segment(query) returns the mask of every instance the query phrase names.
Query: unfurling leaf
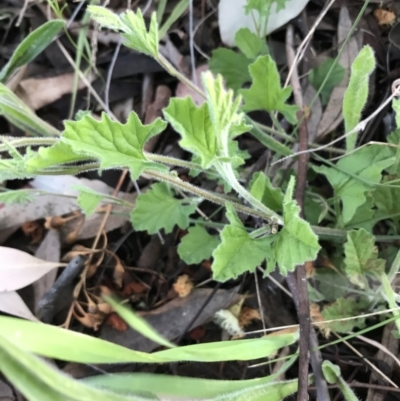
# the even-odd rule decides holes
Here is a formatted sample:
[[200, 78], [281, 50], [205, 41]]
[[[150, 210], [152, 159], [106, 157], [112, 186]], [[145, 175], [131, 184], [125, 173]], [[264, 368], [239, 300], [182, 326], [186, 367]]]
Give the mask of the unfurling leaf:
[[254, 63], [249, 66], [250, 74], [252, 78], [252, 84], [250, 89], [242, 89], [240, 92], [243, 96], [245, 103], [243, 111], [265, 110], [271, 113], [276, 112], [281, 112], [291, 124], [295, 124], [297, 121], [296, 113], [299, 108], [293, 105], [288, 105], [286, 102], [291, 95], [292, 89], [288, 87], [284, 88], [281, 87], [279, 73], [276, 64], [270, 56], [260, 56]]
[[322, 364], [322, 369], [324, 376], [328, 383], [332, 384], [336, 384], [342, 392], [345, 400], [348, 401], [358, 401], [359, 399], [355, 394], [347, 382], [342, 378], [340, 367], [325, 359]]
[[[375, 68], [375, 59], [373, 51], [370, 46], [365, 46], [357, 56], [352, 65], [351, 70], [351, 75], [348, 87], [346, 90], [343, 101], [343, 113], [345, 124], [345, 128], [346, 132], [349, 132], [355, 128], [361, 119], [361, 114], [367, 101], [369, 89], [369, 77]], [[356, 132], [346, 137], [346, 145], [347, 151], [352, 151], [355, 147], [357, 137], [357, 133]]]
[[152, 15], [149, 30], [147, 31], [144, 19], [139, 7], [136, 13], [130, 10], [118, 16], [118, 15], [101, 6], [89, 5], [88, 10], [91, 14], [92, 18], [102, 26], [115, 30], [120, 30], [124, 33], [122, 35], [125, 40], [124, 43], [126, 46], [153, 57], [158, 57], [158, 27], [155, 13]]
[[265, 39], [261, 38], [247, 28], [243, 28], [238, 30], [235, 36], [235, 44], [239, 49], [247, 58], [251, 60], [255, 60], [259, 55], [264, 55], [268, 54], [268, 48]]
[[105, 195], [97, 192], [87, 187], [79, 185], [75, 185], [74, 188], [80, 192], [77, 199], [78, 204], [85, 214], [88, 217], [92, 215], [100, 203], [103, 199]]
[[196, 205], [193, 200], [187, 199], [176, 199], [172, 190], [166, 183], [157, 183], [152, 185], [151, 189], [141, 194], [137, 197], [136, 206], [131, 214], [131, 219], [134, 229], [141, 231], [148, 231], [149, 234], [157, 233], [159, 230], [164, 229], [166, 233], [171, 233], [176, 224], [183, 229], [189, 227], [189, 216], [196, 211]]
[[66, 127], [61, 139], [70, 146], [74, 152], [84, 155], [89, 158], [95, 158], [101, 160], [101, 168], [129, 168], [133, 179], [136, 179], [147, 169], [162, 171], [169, 171], [166, 167], [158, 163], [152, 162], [147, 159], [143, 149], [146, 142], [152, 137], [158, 134], [164, 130], [167, 124], [158, 118], [152, 123], [148, 125], [143, 125], [136, 113], [132, 112], [129, 116], [127, 123], [124, 124], [111, 120], [107, 114], [103, 113], [100, 121], [88, 116], [83, 117], [80, 121], [65, 121]]
[[19, 190], [9, 190], [0, 193], [0, 203], [9, 204], [22, 204], [30, 202], [34, 199], [34, 196], [40, 195], [40, 191], [28, 189], [23, 189]]

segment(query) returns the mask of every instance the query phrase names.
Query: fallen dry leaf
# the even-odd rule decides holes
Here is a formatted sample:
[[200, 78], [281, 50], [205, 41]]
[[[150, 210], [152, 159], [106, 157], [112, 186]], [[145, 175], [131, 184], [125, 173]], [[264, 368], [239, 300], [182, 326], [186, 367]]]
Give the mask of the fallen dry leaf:
[[[351, 65], [359, 52], [362, 43], [363, 33], [361, 29], [357, 33], [350, 38], [339, 59], [339, 63], [345, 70], [344, 76], [340, 84], [333, 89], [329, 102], [325, 109], [318, 127], [317, 138], [319, 140], [334, 130], [343, 120], [342, 107], [344, 95], [349, 82]], [[339, 45], [342, 45], [349, 33], [353, 24], [350, 18], [348, 9], [344, 6], [342, 6], [339, 14], [338, 31], [338, 41]]]
[[34, 316], [25, 303], [16, 291], [5, 291], [0, 293], [0, 311], [4, 312], [8, 314], [24, 318], [30, 320], [35, 321], [39, 320]]
[[0, 259], [4, 261], [1, 265], [0, 270], [0, 291], [13, 291], [24, 287], [34, 282], [48, 272], [61, 266], [65, 266], [65, 263], [53, 262], [49, 262], [36, 258], [25, 252], [16, 249], [4, 247], [0, 247]]
[[[186, 298], [176, 298], [161, 307], [150, 312], [140, 313], [140, 316], [146, 320], [156, 331], [168, 340], [172, 340], [179, 337], [187, 327], [193, 318], [203, 306], [213, 289], [194, 289]], [[104, 325], [101, 329], [101, 338], [126, 347], [132, 349], [149, 353], [160, 346], [128, 327], [127, 331], [121, 332]], [[228, 308], [230, 305], [239, 301], [240, 297], [237, 293], [238, 287], [228, 290], [217, 290], [209, 303], [205, 306], [200, 314], [189, 330], [202, 325], [206, 322], [212, 320], [215, 313], [219, 310]]]
[[[60, 98], [64, 95], [71, 93], [74, 81], [74, 73], [68, 73], [53, 77], [43, 78], [31, 78], [21, 81], [16, 90], [16, 93], [20, 99], [32, 109], [37, 110], [47, 105], [52, 103]], [[89, 82], [93, 82], [97, 77], [95, 73], [92, 70], [86, 77]], [[85, 87], [85, 83], [81, 80], [79, 80], [78, 89], [82, 89]]]

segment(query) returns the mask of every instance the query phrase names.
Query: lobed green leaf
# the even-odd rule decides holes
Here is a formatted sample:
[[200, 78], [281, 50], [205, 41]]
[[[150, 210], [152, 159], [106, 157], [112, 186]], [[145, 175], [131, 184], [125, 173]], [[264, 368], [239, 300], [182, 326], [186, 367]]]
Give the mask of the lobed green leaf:
[[136, 206], [131, 213], [131, 221], [134, 228], [140, 231], [146, 231], [150, 234], [156, 233], [163, 228], [167, 234], [171, 232], [176, 224], [182, 229], [186, 229], [189, 225], [189, 216], [195, 212], [197, 206], [191, 199], [176, 199], [172, 190], [167, 183], [154, 183], [148, 191], [139, 195], [136, 201]]
[[70, 146], [73, 152], [83, 155], [89, 158], [99, 159], [101, 163], [100, 168], [129, 168], [133, 179], [137, 179], [144, 171], [148, 169], [162, 171], [168, 171], [167, 167], [155, 162], [149, 161], [144, 154], [144, 144], [152, 137], [157, 135], [165, 129], [167, 124], [159, 118], [152, 123], [144, 126], [135, 112], [131, 112], [125, 125], [112, 120], [107, 114], [103, 113], [100, 122], [90, 116], [86, 116], [78, 121], [65, 121], [65, 130], [61, 138], [63, 142]]

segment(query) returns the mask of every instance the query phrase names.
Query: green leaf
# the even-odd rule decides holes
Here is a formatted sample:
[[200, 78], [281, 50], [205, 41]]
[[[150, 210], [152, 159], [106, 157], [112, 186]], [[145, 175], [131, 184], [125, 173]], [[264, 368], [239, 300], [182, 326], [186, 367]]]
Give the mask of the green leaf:
[[311, 261], [316, 259], [320, 247], [318, 243], [318, 238], [313, 231], [309, 223], [299, 217], [300, 209], [296, 201], [292, 199], [294, 187], [294, 177], [292, 176], [289, 182], [283, 203], [283, 212], [284, 226], [281, 231], [277, 234], [277, 238], [274, 246], [275, 255], [281, 274], [286, 275], [287, 272], [294, 271], [297, 265], [305, 263], [307, 261]]
[[218, 156], [217, 140], [209, 114], [208, 106], [205, 102], [199, 107], [195, 106], [192, 98], [188, 97], [184, 99], [172, 98], [167, 108], [163, 110], [164, 115], [166, 119], [182, 137], [180, 141], [180, 146], [200, 157], [202, 168], [208, 168]]
[[356, 327], [362, 328], [365, 327], [365, 318], [357, 318], [356, 316], [364, 312], [367, 305], [364, 301], [357, 301], [356, 299], [346, 298], [339, 298], [333, 303], [325, 307], [321, 313], [325, 320], [331, 320], [342, 319], [350, 317], [356, 317], [353, 319], [345, 320], [334, 322], [329, 322], [329, 327], [334, 331], [341, 333], [346, 333], [352, 331]]
[[17, 69], [30, 62], [46, 48], [54, 39], [57, 34], [62, 30], [65, 25], [64, 20], [51, 20], [53, 21], [48, 21], [33, 31], [17, 46], [7, 64], [2, 69], [0, 72], [0, 82], [5, 83], [7, 80]]
[[269, 13], [270, 7], [272, 3], [276, 3], [277, 8], [276, 11], [278, 11], [282, 10], [286, 8], [286, 2], [289, 0], [247, 0], [247, 2], [245, 8], [245, 13], [247, 14], [252, 11], [252, 10], [257, 11], [263, 16], [269, 16]]
[[79, 401], [89, 400], [108, 401], [146, 401], [147, 398], [136, 396], [130, 396], [104, 389], [98, 389], [85, 384], [70, 377], [53, 368], [52, 366], [14, 344], [3, 337], [0, 337], [0, 345], [1, 371], [14, 386], [28, 399], [32, 401], [56, 401], [60, 400]]
[[273, 241], [274, 235], [262, 238], [253, 238], [247, 231], [237, 216], [233, 207], [228, 202], [226, 215], [231, 224], [225, 226], [221, 233], [221, 244], [217, 247], [213, 253], [214, 261], [212, 265], [213, 275], [214, 279], [220, 281], [225, 281], [234, 278], [247, 271], [253, 272], [271, 252], [272, 254], [271, 243]]
[[172, 190], [166, 183], [154, 183], [148, 191], [139, 195], [136, 201], [136, 206], [131, 214], [131, 219], [133, 227], [139, 231], [148, 231], [149, 235], [156, 233], [163, 228], [167, 234], [171, 232], [176, 224], [182, 229], [186, 229], [189, 225], [189, 216], [195, 212], [197, 206], [189, 199], [176, 199]]
[[269, 178], [262, 172], [256, 172], [253, 176], [251, 181], [249, 185], [251, 194], [257, 199], [271, 209], [277, 212], [281, 212], [283, 207], [283, 202], [284, 196], [282, 192], [279, 188], [274, 188], [271, 183]]
[[363, 229], [358, 230], [353, 230], [348, 232], [347, 237], [347, 241], [344, 246], [345, 257], [344, 261], [345, 265], [345, 272], [352, 283], [364, 289], [368, 287], [367, 276], [379, 277], [384, 272], [385, 264], [385, 259], [378, 259], [378, 250], [375, 244], [375, 240], [374, 236]]
[[[373, 51], [371, 47], [367, 45], [362, 49], [353, 62], [351, 69], [351, 75], [348, 87], [344, 95], [343, 104], [343, 113], [346, 132], [349, 132], [355, 128], [361, 119], [361, 114], [367, 101], [369, 89], [369, 77], [375, 68], [375, 59]], [[354, 150], [357, 138], [357, 134], [356, 132], [346, 137], [346, 147], [347, 151]]]
[[[389, 148], [395, 158], [395, 160], [392, 166], [388, 170], [390, 174], [400, 175], [400, 130], [399, 128], [394, 131], [394, 132], [387, 136], [387, 142], [390, 144], [397, 145]], [[399, 113], [397, 110], [396, 113], [396, 120], [400, 118], [400, 111], [399, 109]], [[399, 106], [398, 106], [400, 110], [400, 101], [399, 99]], [[394, 98], [393, 101], [395, 100]]]
[[334, 66], [330, 74], [328, 79], [325, 84], [320, 93], [322, 104], [325, 105], [328, 103], [331, 93], [335, 86], [339, 85], [343, 78], [345, 73], [345, 70], [339, 63], [335, 62], [336, 60], [332, 58], [328, 58], [317, 67], [311, 70], [308, 76], [310, 82], [315, 89], [319, 90], [326, 77], [333, 65]]
[[[247, 58], [251, 60], [255, 60], [259, 55], [265, 55], [269, 53], [267, 45], [265, 39], [262, 39], [255, 34], [247, 28], [241, 28], [236, 32], [235, 37], [235, 44], [239, 49]], [[248, 81], [250, 81], [250, 76], [248, 73]]]
[[110, 297], [104, 296], [105, 300], [113, 307], [114, 311], [118, 313], [118, 315], [128, 323], [130, 327], [147, 338], [162, 346], [170, 348], [175, 348], [176, 346], [162, 336], [142, 318], [134, 313], [131, 309], [122, 305]]
[[212, 253], [219, 244], [220, 242], [216, 236], [210, 235], [204, 227], [200, 225], [197, 225], [188, 229], [188, 233], [183, 237], [178, 247], [178, 253], [180, 257], [185, 263], [189, 264], [197, 264], [211, 257]]
[[8, 190], [4, 192], [0, 192], [0, 203], [3, 203], [7, 205], [10, 204], [23, 204], [31, 202], [34, 198], [35, 196], [40, 195], [40, 191], [28, 189], [24, 190], [20, 189], [22, 190]]
[[389, 185], [385, 186], [381, 185], [375, 189], [372, 195], [374, 204], [377, 210], [375, 217], [380, 220], [383, 219], [391, 219], [395, 222], [398, 222], [400, 219], [400, 205], [399, 201], [400, 193], [400, 188], [397, 186]]
[[29, 351], [49, 358], [53, 358], [67, 361], [92, 364], [99, 363], [116, 363], [127, 362], [150, 363], [162, 362], [162, 360], [154, 357], [150, 354], [131, 350], [121, 346], [91, 336], [54, 326], [10, 317], [1, 316], [0, 321], [2, 329], [1, 335], [17, 346]]
[[9, 159], [1, 160], [0, 158], [0, 181], [12, 180], [17, 179], [23, 179], [32, 178], [36, 175], [25, 170], [25, 162], [22, 160]]
[[150, 390], [156, 395], [161, 394], [165, 396], [174, 397], [191, 398], [195, 395], [199, 399], [232, 401], [236, 401], [245, 396], [247, 401], [254, 401], [260, 399], [263, 393], [268, 395], [268, 401], [279, 401], [292, 394], [297, 390], [297, 379], [280, 382], [271, 382], [277, 376], [273, 375], [261, 378], [246, 380], [226, 380], [204, 379], [156, 374], [140, 373], [117, 373], [112, 375], [99, 375], [86, 378], [82, 380], [89, 385], [97, 387], [103, 387], [111, 390], [124, 392], [125, 391], [134, 392], [138, 394], [144, 394]]
[[103, 7], [91, 5], [87, 8], [93, 19], [102, 26], [115, 30], [120, 30], [124, 32], [122, 35], [125, 40], [124, 44], [128, 47], [156, 58], [158, 55], [158, 29], [155, 12], [151, 18], [149, 30], [147, 31], [144, 19], [140, 8], [138, 8], [136, 13], [132, 11], [128, 11], [118, 16], [118, 15]]
[[9, 89], [0, 82], [0, 115], [3, 115], [10, 123], [33, 136], [59, 136], [60, 132], [49, 124], [42, 120]]
[[28, 171], [33, 172], [53, 166], [57, 166], [62, 164], [76, 162], [86, 160], [90, 160], [90, 157], [80, 154], [75, 153], [69, 145], [63, 142], [58, 142], [53, 145], [49, 147], [40, 147], [38, 151], [31, 154], [26, 162], [26, 167]]
[[374, 200], [376, 193], [383, 187], [379, 186], [373, 191], [372, 196], [368, 195], [366, 197], [366, 201], [362, 205], [357, 208], [355, 213], [351, 220], [346, 224], [342, 223], [342, 216], [339, 217], [339, 225], [348, 228], [362, 228], [369, 232], [372, 232], [372, 229], [376, 222], [379, 217], [376, 213]]
[[210, 362], [234, 360], [247, 360], [264, 358], [275, 353], [278, 349], [295, 343], [299, 337], [298, 331], [274, 336], [267, 336], [262, 338], [230, 341], [222, 341], [203, 344], [197, 344], [160, 351], [150, 354], [131, 350], [115, 344], [90, 336], [53, 326], [19, 319], [1, 316], [0, 320], [2, 331], [2, 336], [17, 346], [34, 353], [47, 357], [67, 361], [91, 364], [132, 362], [143, 363], [165, 363], [183, 361], [195, 361]]
[[164, 359], [166, 361], [192, 361], [194, 360], [202, 362], [241, 360], [249, 360], [262, 358], [272, 354], [282, 347], [296, 343], [299, 337], [299, 331], [273, 336], [267, 336], [258, 338], [230, 341], [211, 342], [207, 343], [197, 344], [160, 351], [151, 355]]
[[97, 192], [87, 187], [79, 185], [74, 185], [74, 189], [79, 191], [79, 196], [78, 194], [77, 202], [80, 207], [87, 217], [91, 216], [94, 212], [100, 203], [103, 199], [105, 195]]
[[344, 225], [351, 221], [358, 207], [365, 203], [366, 199], [365, 192], [374, 190], [376, 184], [380, 182], [382, 170], [392, 165], [394, 158], [388, 149], [377, 146], [369, 146], [361, 148], [352, 154], [341, 159], [334, 167], [320, 166], [313, 166], [313, 169], [317, 172], [325, 175], [335, 191], [335, 196], [340, 198], [342, 202], [342, 213]]
[[392, 107], [395, 112], [396, 115], [395, 116], [396, 126], [399, 130], [400, 128], [400, 99], [393, 98], [392, 103]]
[[251, 62], [245, 55], [236, 52], [230, 49], [220, 48], [212, 51], [212, 55], [208, 64], [211, 71], [215, 74], [221, 74], [224, 78], [227, 86], [236, 92], [247, 82], [251, 82], [251, 77], [248, 68]]
[[288, 121], [292, 124], [296, 124], [297, 120], [296, 114], [299, 108], [297, 106], [285, 104], [287, 100], [291, 95], [292, 91], [291, 87], [281, 88], [280, 77], [276, 64], [269, 55], [261, 56], [252, 64], [248, 67], [252, 78], [252, 84], [250, 89], [242, 89], [240, 92], [243, 96], [245, 103], [243, 111], [265, 110], [269, 112], [281, 112]]
[[355, 394], [351, 388], [343, 378], [341, 375], [340, 367], [325, 359], [322, 364], [322, 369], [324, 376], [328, 383], [333, 384], [337, 384], [343, 394], [345, 401], [359, 401], [359, 398]]
[[98, 158], [101, 162], [101, 168], [129, 168], [132, 175], [132, 179], [137, 179], [145, 170], [149, 169], [161, 171], [168, 171], [167, 167], [157, 163], [149, 161], [146, 157], [143, 149], [146, 142], [152, 137], [158, 134], [164, 130], [166, 126], [165, 122], [158, 118], [152, 123], [148, 125], [143, 125], [136, 113], [132, 112], [129, 116], [126, 125], [112, 120], [107, 114], [103, 113], [100, 121], [88, 116], [84, 117], [79, 121], [65, 121], [65, 128], [61, 139], [71, 147], [74, 152], [84, 155], [90, 158]]

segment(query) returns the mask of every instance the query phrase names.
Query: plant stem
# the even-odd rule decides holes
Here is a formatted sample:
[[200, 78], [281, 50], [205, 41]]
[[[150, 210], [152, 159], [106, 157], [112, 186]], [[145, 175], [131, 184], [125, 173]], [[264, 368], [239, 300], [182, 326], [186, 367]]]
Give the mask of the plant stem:
[[257, 217], [261, 218], [268, 221], [270, 217], [261, 212], [252, 208], [245, 206], [236, 202], [228, 201], [224, 198], [220, 196], [210, 192], [197, 187], [187, 182], [183, 181], [178, 177], [168, 174], [163, 173], [158, 171], [149, 170], [144, 174], [150, 177], [157, 179], [157, 180], [167, 182], [180, 189], [183, 191], [191, 193], [199, 197], [206, 199], [211, 202], [221, 205], [225, 206], [227, 202], [230, 202], [237, 211], [243, 213]]

